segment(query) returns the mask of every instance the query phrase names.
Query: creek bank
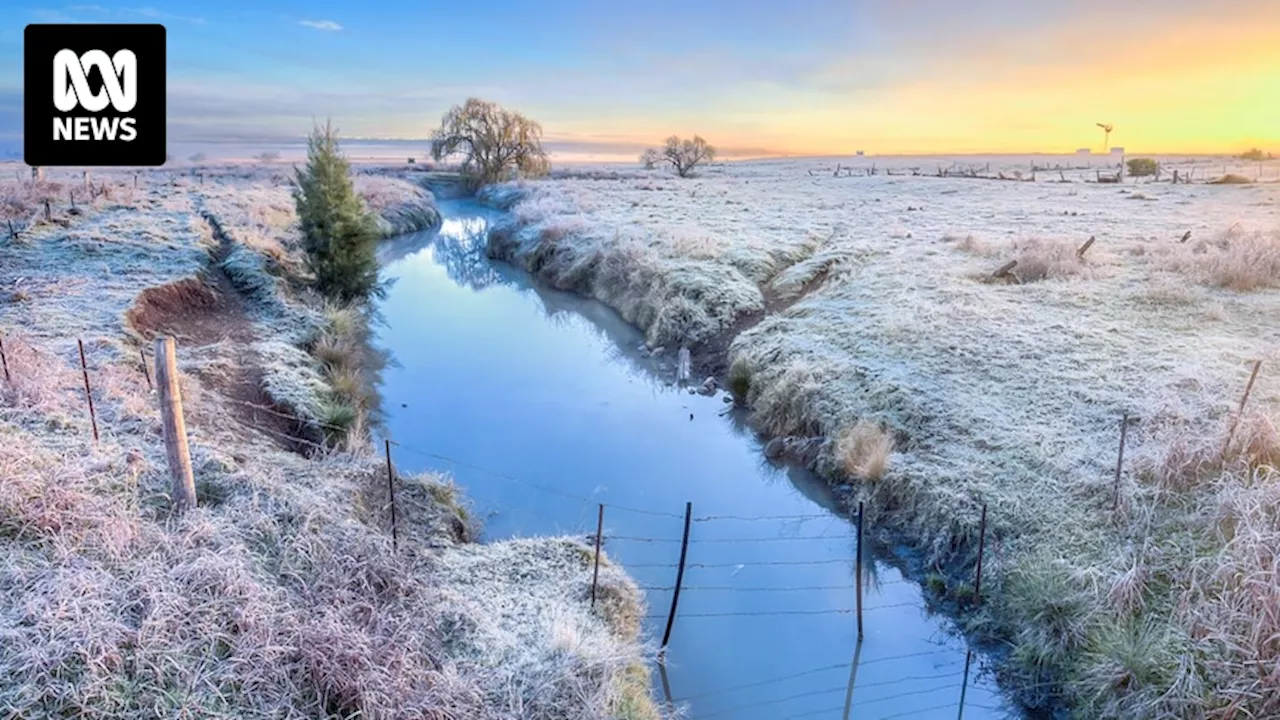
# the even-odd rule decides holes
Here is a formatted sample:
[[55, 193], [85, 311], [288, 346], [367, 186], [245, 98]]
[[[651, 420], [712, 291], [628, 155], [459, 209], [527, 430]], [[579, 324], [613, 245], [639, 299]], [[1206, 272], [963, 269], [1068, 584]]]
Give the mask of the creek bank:
[[[127, 201], [85, 204], [67, 224], [41, 226], [0, 247], [0, 286], [23, 287], [22, 301], [0, 302], [0, 317], [11, 380], [0, 383], [0, 607], [22, 610], [0, 614], [0, 704], [23, 716], [232, 715], [249, 718], [333, 715], [378, 718], [443, 714], [495, 720], [523, 713], [556, 718], [642, 717], [648, 689], [633, 669], [644, 662], [634, 627], [643, 607], [635, 584], [612, 563], [600, 568], [606, 613], [590, 610], [591, 550], [577, 540], [558, 537], [477, 545], [465, 500], [448, 478], [434, 474], [398, 475], [399, 547], [390, 542], [385, 462], [367, 451], [298, 454], [279, 438], [298, 429], [274, 424], [272, 409], [288, 409], [306, 426], [326, 389], [308, 344], [326, 319], [289, 277], [296, 224], [287, 187], [252, 168], [195, 183], [147, 182]], [[177, 334], [183, 397], [199, 504], [179, 519], [168, 513], [168, 476], [157, 409], [138, 364], [139, 343], [159, 333]], [[90, 445], [76, 339], [83, 339], [102, 438]], [[124, 189], [132, 177], [107, 173], [94, 178]], [[249, 385], [269, 395], [271, 403], [238, 392]], [[554, 639], [567, 633], [584, 642], [568, 649]], [[246, 400], [266, 409], [246, 412]]]
[[[850, 232], [843, 224], [822, 237], [722, 265], [665, 255], [632, 229], [595, 226], [570, 212], [552, 191], [541, 191], [533, 181], [487, 186], [478, 193], [478, 201], [506, 214], [488, 233], [487, 255], [519, 266], [552, 287], [589, 297], [608, 305], [645, 334], [646, 344], [678, 378], [706, 376], [731, 392], [736, 404], [747, 411], [748, 424], [766, 442], [765, 453], [771, 460], [792, 463], [821, 477], [835, 492], [841, 515], [851, 518], [863, 500], [876, 543], [922, 586], [931, 608], [955, 617], [974, 643], [998, 661], [997, 675], [1021, 683], [1024, 678], [1010, 676], [1004, 663], [1007, 631], [992, 620], [992, 602], [977, 610], [970, 603], [978, 544], [978, 505], [970, 501], [951, 507], [942, 539], [935, 533], [914, 534], [911, 502], [884, 490], [884, 483], [868, 485], [849, 475], [837, 453], [837, 431], [819, 419], [821, 380], [807, 370], [777, 373], [764, 398], [758, 378], [760, 358], [748, 358], [741, 341], [754, 333], [773, 334], [765, 322], [784, 315], [816, 291], [836, 272], [848, 273], [847, 261], [827, 245]], [[1050, 713], [1061, 703], [1041, 674], [1031, 692], [1013, 693], [1018, 701]], [[999, 588], [1002, 564], [988, 559], [988, 587]], [[902, 427], [889, 428], [901, 444], [911, 436]], [[766, 361], [779, 361], [781, 353], [776, 349], [765, 354]]]

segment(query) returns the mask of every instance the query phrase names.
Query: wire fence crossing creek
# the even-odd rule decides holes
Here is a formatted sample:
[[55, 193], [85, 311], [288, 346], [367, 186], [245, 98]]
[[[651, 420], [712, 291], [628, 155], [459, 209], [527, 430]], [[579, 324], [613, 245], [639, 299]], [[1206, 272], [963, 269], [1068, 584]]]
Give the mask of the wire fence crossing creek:
[[[448, 474], [460, 485], [489, 542], [532, 536], [565, 535], [581, 541], [589, 559], [581, 590], [584, 603], [591, 602], [599, 562], [619, 563], [637, 583], [645, 600], [643, 635], [654, 656], [654, 693], [693, 719], [956, 717], [979, 719], [1007, 717], [1003, 696], [947, 618], [928, 611], [917, 577], [904, 575], [904, 564], [876, 545], [872, 514], [859, 524], [856, 498], [807, 473], [769, 461], [723, 391], [701, 394], [672, 383], [671, 356], [638, 351], [645, 338], [601, 304], [538, 286], [513, 269], [490, 264], [464, 234], [483, 231], [491, 212], [464, 202], [444, 202], [445, 228], [397, 246], [398, 256], [384, 259], [387, 276], [396, 280], [378, 309], [385, 321], [374, 340], [392, 356], [381, 386], [385, 418], [376, 449], [386, 460], [387, 537], [404, 553], [405, 514], [396, 512], [405, 476], [426, 471]], [[138, 384], [171, 409], [173, 458], [181, 460], [186, 448], [180, 396], [163, 397], [180, 365], [157, 362], [154, 348], [133, 348], [121, 359], [86, 336], [82, 358], [76, 338], [66, 339], [63, 361], [83, 383], [83, 442], [87, 449], [114, 432], [102, 391], [107, 369], [132, 368]], [[273, 406], [220, 397], [245, 422], [271, 417], [292, 422], [254, 422], [255, 430], [300, 451], [325, 451], [323, 427]], [[21, 383], [33, 351], [0, 327], [0, 384]], [[174, 472], [175, 502], [189, 480], [179, 461]], [[1000, 591], [982, 583], [982, 596]]]
[[[843, 705], [849, 695], [849, 717], [872, 718], [918, 708], [920, 718], [956, 717], [967, 647], [946, 618], [927, 613], [920, 587], [881, 554], [870, 533], [864, 538], [862, 642], [858, 644], [856, 506], [816, 477], [765, 461], [759, 441], [745, 426], [722, 390], [704, 395], [674, 384], [676, 348], [657, 355], [640, 349], [645, 338], [611, 311], [594, 302], [536, 285], [521, 272], [489, 262], [482, 249], [487, 210], [465, 202], [442, 202], [445, 225], [438, 234], [400, 240], [383, 260], [389, 278], [396, 280], [378, 308], [385, 320], [376, 339], [397, 361], [383, 372], [385, 427], [398, 474], [426, 470], [450, 473], [462, 487], [489, 541], [548, 534], [569, 535], [581, 541], [588, 557], [582, 597], [590, 603], [597, 539], [602, 557], [619, 564], [635, 579], [645, 596], [644, 638], [655, 651], [654, 694], [682, 708], [685, 716], [769, 720], [807, 713], [818, 719], [845, 717]], [[979, 662], [973, 662], [966, 702], [998, 707], [1004, 702]], [[1004, 717], [1004, 713], [965, 708], [966, 718]]]

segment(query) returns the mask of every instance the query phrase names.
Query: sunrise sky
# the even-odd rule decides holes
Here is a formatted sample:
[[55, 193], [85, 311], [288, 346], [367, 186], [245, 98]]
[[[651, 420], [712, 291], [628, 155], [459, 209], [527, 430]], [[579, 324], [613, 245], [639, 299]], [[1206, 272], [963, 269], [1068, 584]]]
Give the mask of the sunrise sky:
[[787, 2], [748, 0], [613, 2], [574, 0], [455, 2], [207, 1], [149, 5], [50, 5], [12, 0], [0, 7], [0, 143], [21, 146], [22, 27], [31, 22], [162, 22], [168, 27], [170, 139], [183, 142], [269, 142], [298, 138], [316, 118], [331, 117], [347, 137], [425, 138], [447, 107], [473, 95], [501, 102], [542, 122], [549, 142], [564, 148], [627, 152], [673, 134], [699, 133], [730, 153], [762, 154], [1060, 152], [1103, 144], [1095, 122], [1114, 122], [1113, 144], [1148, 153], [1233, 153], [1256, 146], [1280, 153], [1280, 0], [794, 0]]

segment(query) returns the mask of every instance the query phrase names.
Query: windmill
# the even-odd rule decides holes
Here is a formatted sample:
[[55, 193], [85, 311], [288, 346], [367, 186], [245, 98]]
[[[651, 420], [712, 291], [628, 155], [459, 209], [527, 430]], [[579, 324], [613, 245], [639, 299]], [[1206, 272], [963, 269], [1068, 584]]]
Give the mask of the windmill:
[[1109, 123], [1095, 123], [1098, 127], [1104, 130], [1104, 154], [1109, 152], [1109, 136], [1115, 127]]

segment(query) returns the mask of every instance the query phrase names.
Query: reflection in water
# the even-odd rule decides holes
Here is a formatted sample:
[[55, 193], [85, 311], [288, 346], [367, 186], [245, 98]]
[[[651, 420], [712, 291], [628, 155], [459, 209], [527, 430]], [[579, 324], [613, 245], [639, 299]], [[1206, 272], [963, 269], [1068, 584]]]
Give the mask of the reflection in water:
[[[671, 607], [686, 502], [694, 507], [686, 573], [670, 644], [654, 680], [654, 694], [688, 709], [689, 717], [752, 720], [910, 717], [955, 718], [967, 650], [946, 621], [924, 612], [920, 592], [867, 541], [864, 548], [865, 639], [859, 645], [854, 620], [856, 534], [840, 495], [805, 471], [768, 462], [742, 416], [721, 396], [691, 395], [674, 386], [674, 367], [639, 351], [644, 337], [603, 305], [533, 283], [525, 273], [485, 257], [485, 229], [495, 213], [470, 203], [442, 203], [446, 223], [439, 233], [408, 236], [385, 244], [380, 255], [388, 274], [398, 280], [381, 306], [387, 321], [378, 338], [401, 363], [384, 374], [390, 437], [435, 454], [435, 460], [401, 459], [407, 470], [450, 470], [486, 522], [485, 536], [492, 539], [561, 533], [584, 536], [596, 529], [597, 503], [603, 503], [608, 556], [624, 565], [646, 593], [645, 637], [658, 644]], [[1001, 701], [988, 676], [965, 682], [969, 718], [1002, 718]]]

